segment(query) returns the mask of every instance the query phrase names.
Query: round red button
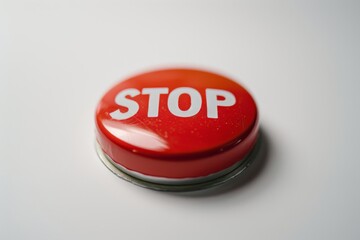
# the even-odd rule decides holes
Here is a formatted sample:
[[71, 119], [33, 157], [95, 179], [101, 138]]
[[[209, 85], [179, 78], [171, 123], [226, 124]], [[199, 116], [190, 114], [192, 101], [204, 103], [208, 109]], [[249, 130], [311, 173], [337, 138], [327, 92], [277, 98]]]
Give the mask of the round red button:
[[147, 176], [151, 179], [161, 178], [172, 179], [189, 179], [205, 177], [225, 170], [242, 161], [255, 145], [258, 133], [258, 115], [256, 105], [250, 94], [239, 84], [223, 76], [205, 71], [189, 69], [166, 69], [137, 75], [119, 83], [109, 90], [100, 101], [96, 111], [97, 142], [102, 150], [112, 161], [119, 168], [139, 176]]

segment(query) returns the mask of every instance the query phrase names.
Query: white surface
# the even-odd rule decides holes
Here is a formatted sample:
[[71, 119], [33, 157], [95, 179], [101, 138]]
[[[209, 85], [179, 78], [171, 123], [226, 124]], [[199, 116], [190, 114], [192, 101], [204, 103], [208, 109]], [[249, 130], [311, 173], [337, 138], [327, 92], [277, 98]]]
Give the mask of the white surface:
[[[250, 239], [360, 239], [360, 198], [359, 124], [360, 56], [359, 1], [138, 1], [21, 1], [1, 0], [0, 5], [0, 146], [1, 157], [0, 180], [0, 239]], [[206, 68], [220, 72], [239, 80], [251, 90], [257, 100], [260, 110], [262, 127], [268, 139], [266, 161], [261, 171], [245, 183], [222, 191], [192, 195], [169, 194], [146, 190], [132, 185], [117, 178], [106, 169], [98, 159], [94, 150], [94, 109], [101, 95], [118, 80], [138, 72], [159, 67], [181, 65]]]

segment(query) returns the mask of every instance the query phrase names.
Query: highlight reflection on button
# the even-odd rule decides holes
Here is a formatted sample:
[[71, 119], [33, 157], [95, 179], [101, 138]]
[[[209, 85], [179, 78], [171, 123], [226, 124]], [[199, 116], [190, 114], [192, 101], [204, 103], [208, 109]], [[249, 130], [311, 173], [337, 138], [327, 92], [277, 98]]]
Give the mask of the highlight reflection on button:
[[130, 144], [144, 149], [153, 150], [159, 151], [164, 150], [169, 148], [166, 140], [161, 137], [155, 133], [151, 131], [135, 125], [123, 124], [125, 123], [108, 120], [109, 121], [104, 121], [104, 125], [107, 130], [114, 136], [119, 139]]

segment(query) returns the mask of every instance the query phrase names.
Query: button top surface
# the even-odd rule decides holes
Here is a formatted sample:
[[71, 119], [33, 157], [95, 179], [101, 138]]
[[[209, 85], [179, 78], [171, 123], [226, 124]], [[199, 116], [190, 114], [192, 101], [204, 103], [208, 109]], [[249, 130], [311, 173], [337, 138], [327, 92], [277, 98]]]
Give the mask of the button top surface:
[[193, 69], [166, 69], [137, 75], [119, 83], [109, 90], [102, 98], [97, 108], [96, 115], [97, 128], [108, 139], [121, 147], [137, 154], [160, 158], [164, 157], [168, 158], [204, 156], [223, 151], [239, 143], [247, 136], [257, 123], [257, 111], [255, 102], [249, 93], [239, 84], [221, 75]]

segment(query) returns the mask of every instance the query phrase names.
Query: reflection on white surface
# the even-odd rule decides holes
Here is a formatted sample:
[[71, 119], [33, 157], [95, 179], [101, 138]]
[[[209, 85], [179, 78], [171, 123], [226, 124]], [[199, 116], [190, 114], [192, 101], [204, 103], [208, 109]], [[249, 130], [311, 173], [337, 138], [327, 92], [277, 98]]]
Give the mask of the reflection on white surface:
[[121, 122], [108, 121], [104, 121], [104, 125], [107, 130], [114, 136], [121, 140], [130, 144], [137, 147], [150, 150], [159, 151], [164, 150], [169, 148], [166, 140], [150, 130], [135, 125], [125, 124]]

